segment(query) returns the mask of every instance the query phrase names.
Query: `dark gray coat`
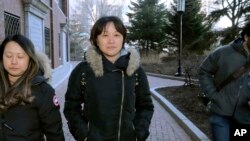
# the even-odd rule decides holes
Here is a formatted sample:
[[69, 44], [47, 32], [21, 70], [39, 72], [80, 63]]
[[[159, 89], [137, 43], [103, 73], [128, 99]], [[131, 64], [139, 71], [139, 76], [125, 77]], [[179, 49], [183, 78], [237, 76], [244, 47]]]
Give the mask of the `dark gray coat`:
[[[153, 106], [147, 78], [143, 70], [139, 66], [139, 56], [135, 49], [130, 49], [128, 53], [121, 56], [114, 64], [110, 62], [104, 57], [94, 48], [90, 48], [86, 54], [86, 61], [80, 63], [72, 72], [69, 80], [68, 87], [65, 98], [65, 104], [64, 113], [67, 120], [70, 131], [77, 141], [82, 141], [86, 139], [89, 141], [135, 141], [137, 137], [138, 141], [143, 141], [149, 136], [149, 127], [153, 113]], [[81, 104], [84, 104], [83, 113]]]
[[207, 57], [203, 62], [200, 67], [199, 72], [199, 81], [201, 86], [205, 93], [211, 100], [210, 110], [220, 115], [227, 116], [232, 116], [234, 112], [234, 116], [239, 122], [243, 123], [250, 124], [250, 107], [247, 102], [250, 101], [250, 73], [246, 73], [236, 80], [235, 80], [224, 87], [221, 90], [217, 91], [217, 86], [224, 80], [233, 72], [246, 63], [250, 61], [250, 55], [249, 57], [243, 47], [243, 41], [240, 39], [238, 39], [228, 45], [218, 48]]

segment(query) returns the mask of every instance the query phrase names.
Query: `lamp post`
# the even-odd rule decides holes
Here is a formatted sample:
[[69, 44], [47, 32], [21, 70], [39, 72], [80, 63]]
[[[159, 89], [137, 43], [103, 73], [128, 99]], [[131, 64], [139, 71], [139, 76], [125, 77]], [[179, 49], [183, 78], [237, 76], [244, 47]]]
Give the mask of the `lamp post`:
[[185, 10], [185, 0], [178, 0], [177, 5], [177, 12], [179, 13], [180, 19], [180, 28], [179, 43], [179, 50], [178, 54], [179, 52], [178, 59], [178, 69], [176, 74], [174, 75], [178, 76], [182, 76], [183, 75], [182, 70], [181, 64], [182, 52], [182, 16]]

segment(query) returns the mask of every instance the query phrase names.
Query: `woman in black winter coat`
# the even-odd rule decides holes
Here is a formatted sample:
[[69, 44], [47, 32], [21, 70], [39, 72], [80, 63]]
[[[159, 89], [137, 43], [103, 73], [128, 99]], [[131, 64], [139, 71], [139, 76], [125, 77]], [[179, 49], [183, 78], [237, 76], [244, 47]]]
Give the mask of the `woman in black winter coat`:
[[34, 47], [31, 41], [23, 35], [14, 35], [6, 38], [0, 46], [0, 95], [0, 141], [46, 141], [64, 141], [64, 133], [63, 135], [61, 116], [59, 110], [59, 105], [54, 89], [45, 81], [48, 79], [43, 76], [49, 76], [48, 71], [50, 71], [45, 58], [35, 53]]
[[132, 48], [125, 48], [124, 46], [126, 35], [126, 29], [119, 18], [112, 16], [100, 18], [94, 25], [91, 31], [91, 35], [90, 39], [92, 46], [87, 50], [85, 58], [86, 60], [80, 63], [72, 72], [68, 83], [68, 87], [65, 98], [65, 102], [64, 113], [67, 120], [70, 131], [77, 141], [85, 141], [83, 140], [94, 141], [145, 141], [149, 135], [149, 128], [154, 109], [152, 101], [147, 78], [143, 70], [140, 66], [140, 60], [138, 52]]

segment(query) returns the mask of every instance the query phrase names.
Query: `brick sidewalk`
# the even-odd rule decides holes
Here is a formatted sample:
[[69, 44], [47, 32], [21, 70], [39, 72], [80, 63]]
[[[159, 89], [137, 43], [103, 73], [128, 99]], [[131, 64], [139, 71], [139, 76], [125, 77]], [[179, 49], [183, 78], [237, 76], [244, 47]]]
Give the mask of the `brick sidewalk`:
[[[150, 135], [147, 141], [191, 141], [191, 140], [190, 136], [186, 133], [170, 115], [155, 99], [153, 99], [155, 110], [151, 124], [150, 129]], [[66, 120], [62, 112], [64, 104], [64, 95], [66, 91], [67, 87], [68, 79], [65, 79], [62, 83], [55, 88], [56, 92], [57, 95], [61, 105], [61, 110], [63, 123], [63, 127], [66, 141], [75, 141], [69, 131], [67, 125]], [[166, 80], [168, 81], [167, 83], [161, 80], [159, 80], [155, 77], [148, 77], [149, 79], [150, 87], [154, 87], [163, 85], [162, 83], [167, 84], [173, 85], [173, 83], [171, 83], [171, 80]]]

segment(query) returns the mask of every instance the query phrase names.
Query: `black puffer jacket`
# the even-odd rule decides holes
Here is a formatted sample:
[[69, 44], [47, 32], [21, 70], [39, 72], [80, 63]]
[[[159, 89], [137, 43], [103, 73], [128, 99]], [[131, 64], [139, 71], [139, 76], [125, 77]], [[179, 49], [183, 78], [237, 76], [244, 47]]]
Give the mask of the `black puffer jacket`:
[[233, 81], [218, 91], [217, 86], [229, 76], [233, 72], [245, 64], [245, 63], [250, 61], [250, 56], [246, 52], [243, 47], [243, 43], [242, 39], [238, 39], [228, 45], [218, 48], [207, 57], [203, 62], [200, 67], [199, 72], [199, 79], [201, 86], [205, 93], [211, 100], [210, 109], [211, 111], [223, 116], [232, 116], [240, 122], [246, 124], [250, 124], [250, 107], [247, 102], [250, 101], [250, 73], [246, 73], [236, 80]]
[[[114, 64], [110, 62], [104, 57], [97, 52], [94, 48], [90, 48], [87, 52], [86, 56], [87, 60], [79, 64], [73, 71], [70, 77], [65, 98], [65, 104], [64, 113], [67, 120], [70, 131], [77, 141], [82, 141], [86, 139], [89, 141], [135, 141], [136, 137], [140, 141], [145, 141], [149, 134], [149, 127], [153, 113], [153, 106], [147, 78], [143, 70], [139, 66], [139, 56], [135, 49], [130, 49], [129, 52], [121, 56]], [[84, 104], [83, 113], [81, 104]]]
[[[33, 103], [24, 105], [19, 105], [12, 107], [5, 112], [0, 114], [0, 120], [1, 124], [0, 131], [0, 140], [3, 141], [45, 141], [44, 134], [46, 137], [46, 141], [64, 141], [64, 135], [62, 129], [62, 125], [61, 116], [59, 110], [59, 104], [55, 96], [55, 92], [53, 88], [47, 83], [45, 77], [41, 74], [47, 74], [47, 72], [43, 73], [39, 73], [33, 80], [32, 85], [32, 95], [36, 97]], [[43, 67], [42, 70], [46, 71]]]

